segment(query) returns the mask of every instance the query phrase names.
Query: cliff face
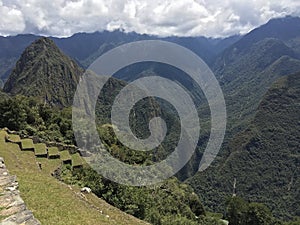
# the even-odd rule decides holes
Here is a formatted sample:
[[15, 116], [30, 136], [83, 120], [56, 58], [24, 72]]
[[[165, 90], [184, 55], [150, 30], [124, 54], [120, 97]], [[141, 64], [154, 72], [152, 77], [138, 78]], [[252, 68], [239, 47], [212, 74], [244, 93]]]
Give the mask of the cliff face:
[[34, 217], [31, 211], [27, 209], [26, 205], [20, 196], [18, 189], [18, 184], [16, 176], [10, 175], [9, 174], [4, 163], [4, 159], [0, 157], [0, 218], [4, 218], [0, 224], [5, 225], [20, 225], [18, 224], [27, 225], [40, 225], [41, 223], [36, 219]]

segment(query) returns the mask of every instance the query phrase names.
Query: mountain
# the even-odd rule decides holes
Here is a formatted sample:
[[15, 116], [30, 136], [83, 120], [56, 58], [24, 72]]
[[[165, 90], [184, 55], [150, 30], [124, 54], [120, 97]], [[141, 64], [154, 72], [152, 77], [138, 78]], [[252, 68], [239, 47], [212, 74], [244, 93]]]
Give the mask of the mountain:
[[[229, 139], [239, 132], [246, 128], [254, 116], [260, 101], [273, 82], [280, 77], [300, 71], [300, 58], [294, 48], [290, 45], [291, 40], [295, 40], [300, 37], [300, 33], [289, 32], [294, 26], [297, 28], [294, 21], [300, 21], [300, 18], [288, 17], [272, 20], [242, 37], [234, 37], [227, 39], [223, 39], [221, 43], [216, 40], [210, 40], [210, 44], [221, 47], [223, 42], [227, 41], [232, 44], [227, 48], [218, 56], [212, 69], [220, 83], [225, 98], [228, 116], [228, 125], [224, 147]], [[210, 113], [208, 106], [202, 91], [181, 71], [169, 66], [152, 63], [144, 63], [144, 65], [136, 64], [123, 69], [116, 74], [117, 78], [122, 80], [131, 81], [137, 78], [153, 75], [159, 75], [178, 82], [184, 86], [190, 93], [198, 108], [201, 119], [202, 132], [199, 143], [199, 149], [203, 149], [206, 145], [209, 134], [209, 129]], [[199, 161], [202, 155], [201, 150], [196, 152], [194, 156], [185, 170], [185, 174], [194, 174], [198, 169]], [[288, 33], [283, 36], [281, 35], [273, 35], [269, 30], [277, 30], [283, 27], [290, 27], [284, 30]], [[180, 39], [181, 43], [188, 43], [188, 38]], [[226, 150], [224, 148], [220, 150], [221, 158]], [[196, 45], [190, 40], [190, 47]], [[169, 41], [179, 41], [174, 38]]]
[[36, 96], [47, 103], [62, 106], [68, 106], [72, 104], [74, 92], [75, 92], [77, 84], [81, 75], [83, 74], [83, 70], [71, 59], [62, 53], [52, 40], [45, 38], [40, 38], [32, 43], [30, 46], [25, 49], [4, 86], [3, 90], [7, 93], [14, 95]]
[[252, 118], [260, 100], [273, 82], [280, 77], [289, 74], [295, 73], [300, 70], [300, 58], [296, 46], [296, 40], [300, 40], [300, 29], [298, 29], [300, 22], [300, 18], [286, 17], [287, 18], [274, 19], [259, 28], [255, 29], [225, 50], [222, 53], [217, 59], [213, 67], [214, 72], [222, 87], [227, 105], [229, 123], [229, 127], [234, 133], [239, 131], [244, 128], [246, 123]]
[[[224, 143], [217, 158], [211, 167], [202, 173], [198, 173], [187, 181], [193, 186], [197, 193], [210, 208], [225, 213], [225, 199], [232, 195], [234, 178], [237, 178], [237, 193], [248, 200], [266, 203], [278, 217], [288, 219], [299, 214], [296, 202], [299, 197], [297, 186], [299, 182], [293, 174], [299, 164], [297, 153], [292, 146], [299, 145], [299, 141], [295, 142], [295, 138], [299, 136], [297, 128], [299, 109], [291, 110], [299, 105], [299, 94], [289, 95], [289, 90], [292, 94], [299, 86], [299, 75], [284, 77], [287, 75], [297, 73], [300, 69], [299, 53], [297, 49], [300, 32], [299, 28], [300, 18], [288, 17], [271, 20], [266, 24], [252, 31], [222, 52], [218, 57], [213, 67], [214, 72], [222, 87], [225, 98], [228, 118], [228, 125]], [[287, 186], [290, 182], [293, 187], [287, 192]], [[281, 88], [277, 87], [281, 82], [286, 85]], [[269, 111], [265, 110], [264, 105], [268, 105]], [[281, 106], [283, 111], [278, 112]], [[272, 84], [279, 79], [276, 84]]]
[[285, 219], [290, 219], [295, 216], [300, 216], [299, 193], [300, 179], [298, 175], [300, 174], [300, 153], [299, 149], [300, 143], [300, 132], [299, 128], [300, 122], [300, 73], [282, 77], [273, 84], [260, 103], [254, 118], [251, 122], [247, 129], [240, 133], [233, 139], [229, 143], [227, 148], [228, 154], [225, 160], [221, 163], [216, 164], [203, 173], [199, 173], [189, 181], [205, 203], [210, 205], [211, 208], [222, 212], [224, 209], [223, 201], [233, 193], [233, 183], [236, 178], [236, 191], [237, 195], [245, 198], [250, 201], [264, 202], [270, 208], [276, 216]]
[[[99, 56], [111, 49], [122, 44], [142, 40], [161, 40], [170, 41], [184, 46], [193, 51], [201, 57], [208, 63], [213, 62], [217, 54], [240, 38], [239, 36], [235, 36], [223, 39], [217, 38], [219, 39], [200, 37], [173, 37], [161, 38], [144, 34], [143, 35], [133, 32], [127, 33], [118, 30], [110, 32], [108, 31], [89, 33], [78, 33], [66, 38], [62, 38], [50, 37], [61, 50], [70, 57], [75, 60], [78, 64], [84, 68], [86, 68]], [[3, 83], [5, 82], [20, 55], [29, 44], [40, 37], [35, 35], [16, 35], [18, 36], [0, 37], [0, 77]]]
[[0, 87], [1, 87], [5, 84], [3, 83], [7, 78], [21, 54], [27, 46], [35, 40], [37, 39], [37, 36], [28, 34], [29, 35], [19, 35], [11, 37], [0, 37], [0, 78], [1, 76]]
[[272, 19], [267, 23], [253, 30], [248, 34], [244, 36], [244, 38], [234, 45], [238, 48], [242, 48], [246, 49], [247, 48], [254, 43], [266, 38], [273, 38], [278, 39], [282, 41], [287, 45], [293, 49], [299, 54], [300, 52], [300, 17], [287, 16], [285, 17]]
[[9, 97], [7, 94], [0, 90], [0, 99], [5, 99]]
[[67, 38], [52, 38], [59, 47], [68, 55], [76, 60], [86, 69], [94, 60], [107, 51], [113, 48], [126, 43], [143, 40], [159, 40], [172, 42], [183, 46], [189, 49], [201, 57], [205, 62], [210, 63], [214, 60], [217, 54], [240, 38], [239, 36], [234, 36], [223, 39], [217, 38], [219, 39], [202, 37], [178, 37], [174, 36], [170, 37], [162, 38], [155, 36], [144, 34], [143, 35], [133, 32], [127, 33], [117, 30], [111, 32], [107, 31], [91, 33], [79, 33]]

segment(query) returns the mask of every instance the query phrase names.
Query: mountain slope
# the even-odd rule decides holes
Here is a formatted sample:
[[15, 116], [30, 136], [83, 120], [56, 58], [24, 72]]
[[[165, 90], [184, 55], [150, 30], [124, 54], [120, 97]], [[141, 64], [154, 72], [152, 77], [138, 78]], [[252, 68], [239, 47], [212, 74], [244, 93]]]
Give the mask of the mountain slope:
[[63, 54], [49, 38], [40, 38], [25, 49], [4, 86], [3, 90], [7, 93], [14, 95], [20, 94], [27, 96], [37, 96], [47, 103], [62, 106], [67, 106], [72, 104], [73, 96], [80, 77], [83, 73], [83, 70], [72, 60]]
[[282, 40], [286, 44], [294, 49], [300, 54], [300, 42], [299, 38], [300, 34], [300, 18], [298, 17], [287, 16], [283, 18], [278, 18], [272, 19], [267, 23], [251, 31], [249, 34], [245, 35], [243, 39], [234, 45], [238, 48], [245, 48], [249, 47], [253, 43], [255, 43], [263, 39], [268, 38], [274, 38]]
[[[17, 144], [4, 142], [5, 131], [0, 130], [0, 156], [4, 158], [7, 167], [11, 175], [17, 175], [20, 193], [28, 208], [33, 211], [35, 217], [39, 219], [42, 224], [48, 225], [65, 224], [72, 225], [82, 224], [89, 225], [100, 224], [106, 225], [113, 224], [118, 225], [120, 224], [125, 225], [129, 224], [136, 225], [149, 224], [127, 214], [103, 201], [91, 193], [82, 194], [77, 186], [69, 186], [59, 181], [50, 174], [60, 166], [60, 160], [43, 158], [37, 159], [31, 151], [21, 151]], [[42, 170], [37, 166], [37, 162], [42, 162]]]
[[39, 37], [37, 36], [29, 34], [27, 35], [19, 35], [11, 37], [0, 37], [0, 86], [1, 88], [4, 84], [3, 82], [6, 80], [14, 66], [16, 62], [26, 47], [31, 43]]
[[254, 119], [246, 130], [237, 135], [229, 144], [227, 149], [229, 154], [225, 162], [216, 165], [210, 168], [204, 173], [198, 174], [189, 181], [203, 200], [213, 208], [223, 212], [225, 206], [221, 204], [228, 197], [232, 195], [233, 187], [233, 182], [236, 177], [237, 184], [237, 195], [252, 201], [262, 202], [268, 205], [279, 218], [290, 219], [294, 216], [300, 216], [299, 199], [300, 175], [300, 160], [299, 156], [300, 136], [300, 73], [283, 77], [273, 84], [260, 103]]
[[[270, 21], [266, 24], [250, 32], [224, 51], [217, 59], [213, 69], [222, 87], [227, 105], [229, 121], [229, 127], [234, 134], [246, 126], [247, 122], [252, 118], [260, 100], [272, 83], [280, 77], [285, 75], [295, 73], [300, 70], [300, 59], [295, 47], [290, 44], [293, 40], [300, 38], [299, 26], [296, 22], [300, 22], [300, 18], [287, 17], [285, 18], [275, 19]], [[284, 27], [286, 32], [283, 36], [280, 29]], [[291, 31], [294, 29], [298, 31]]]
[[7, 94], [0, 90], [0, 99], [5, 99], [9, 97]]

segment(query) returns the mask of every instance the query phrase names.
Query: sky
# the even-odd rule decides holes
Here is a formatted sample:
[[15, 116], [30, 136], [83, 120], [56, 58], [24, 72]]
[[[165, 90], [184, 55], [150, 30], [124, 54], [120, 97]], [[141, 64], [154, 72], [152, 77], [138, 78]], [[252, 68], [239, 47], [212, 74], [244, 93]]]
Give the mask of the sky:
[[236, 34], [243, 34], [248, 32], [254, 28], [265, 23], [272, 18], [281, 17], [288, 15], [300, 16], [300, 0], [255, 0], [251, 1], [247, 0], [0, 0], [0, 35], [4, 36], [25, 33], [30, 33], [48, 36], [66, 37], [79, 32], [93, 32], [97, 31], [121, 29], [127, 32], [132, 32], [143, 33], [161, 36], [191, 36], [224, 37]]

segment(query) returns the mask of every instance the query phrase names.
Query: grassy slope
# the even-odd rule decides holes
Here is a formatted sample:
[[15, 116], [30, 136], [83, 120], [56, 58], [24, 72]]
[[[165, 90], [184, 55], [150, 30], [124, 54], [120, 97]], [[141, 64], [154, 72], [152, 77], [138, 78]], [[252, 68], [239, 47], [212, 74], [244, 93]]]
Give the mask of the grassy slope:
[[[108, 224], [113, 224], [122, 225], [129, 224], [133, 225], [138, 224], [146, 224], [146, 223], [124, 213], [108, 204], [104, 201], [91, 194], [86, 194], [86, 199], [79, 196], [80, 192], [77, 187], [71, 187], [71, 188], [55, 179], [50, 175], [52, 171], [58, 167], [60, 160], [37, 159], [42, 163], [42, 171], [39, 170], [36, 164], [36, 159], [33, 152], [28, 152], [20, 151], [18, 145], [4, 142], [3, 134], [0, 134], [0, 156], [4, 158], [7, 167], [10, 173], [17, 175], [19, 182], [21, 196], [30, 210], [32, 210], [36, 218], [40, 220], [42, 224], [48, 225], [53, 224], [61, 224], [76, 225], [81, 224], [92, 225], [99, 224], [103, 225]], [[103, 215], [99, 212], [103, 210]], [[105, 217], [109, 214], [109, 218]]]

